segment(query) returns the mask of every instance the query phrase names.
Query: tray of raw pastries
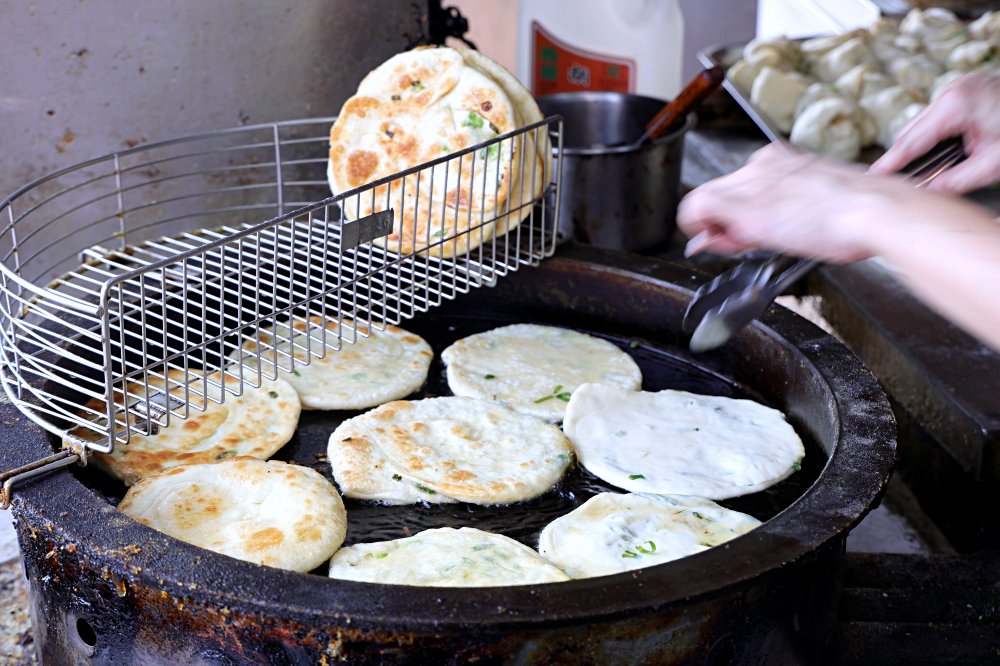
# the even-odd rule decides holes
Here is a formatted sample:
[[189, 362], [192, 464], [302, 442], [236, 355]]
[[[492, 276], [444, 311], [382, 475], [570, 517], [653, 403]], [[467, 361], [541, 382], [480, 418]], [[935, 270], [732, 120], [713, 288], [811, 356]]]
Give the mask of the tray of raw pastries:
[[945, 9], [912, 10], [900, 21], [881, 19], [871, 25], [848, 32], [795, 40], [782, 37], [707, 49], [698, 55], [706, 65], [722, 65], [728, 70], [724, 85], [771, 140], [787, 140], [801, 148], [846, 159], [872, 160], [891, 144], [902, 127], [940, 94], [946, 85], [966, 72], [977, 70], [1000, 72], [1000, 11], [986, 13], [969, 24]]

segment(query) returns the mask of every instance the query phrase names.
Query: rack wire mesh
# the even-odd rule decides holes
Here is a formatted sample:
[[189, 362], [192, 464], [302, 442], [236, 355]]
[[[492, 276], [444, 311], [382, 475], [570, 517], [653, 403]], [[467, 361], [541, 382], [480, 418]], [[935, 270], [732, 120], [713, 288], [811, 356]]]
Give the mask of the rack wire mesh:
[[[33, 182], [0, 203], [5, 226], [0, 231], [0, 379], [10, 399], [32, 420], [63, 439], [66, 449], [84, 460], [88, 449], [108, 452], [137, 433], [147, 435], [214, 402], [340, 349], [343, 344], [412, 316], [554, 253], [559, 171], [533, 156], [561, 152], [561, 119], [554, 117], [329, 198], [327, 158], [329, 118], [249, 126], [152, 144], [85, 162]], [[261, 329], [271, 329], [271, 344], [261, 344]], [[512, 173], [522, 173], [521, 186], [512, 185]], [[542, 182], [541, 196], [531, 184]]]

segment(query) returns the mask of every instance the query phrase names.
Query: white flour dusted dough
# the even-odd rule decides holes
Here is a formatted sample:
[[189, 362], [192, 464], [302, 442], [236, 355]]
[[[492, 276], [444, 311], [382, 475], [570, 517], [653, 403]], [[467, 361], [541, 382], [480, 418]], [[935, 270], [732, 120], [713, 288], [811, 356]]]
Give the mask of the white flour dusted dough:
[[519, 413], [492, 402], [461, 397], [442, 397], [415, 401], [395, 401], [343, 422], [330, 437], [328, 455], [336, 481], [346, 496], [401, 504], [425, 500], [433, 502], [452, 500], [481, 504], [500, 504], [530, 499], [544, 493], [563, 476], [571, 461], [572, 447], [559, 428], [540, 419]]
[[576, 509], [546, 526], [540, 536], [539, 553], [574, 578], [607, 575], [651, 566], [701, 552], [754, 529], [761, 522], [751, 516], [724, 508], [708, 500], [695, 497], [642, 494], [603, 493], [593, 497]]
[[630, 491], [684, 495], [720, 499], [750, 494], [764, 489], [787, 477], [798, 468], [805, 452], [802, 442], [780, 412], [752, 401], [694, 394], [682, 391], [638, 392], [607, 385], [585, 384], [575, 392], [568, 406], [564, 429], [573, 444], [582, 465], [595, 475], [614, 485]]
[[330, 564], [330, 577], [351, 580], [417, 586], [458, 587], [507, 586], [566, 581], [569, 577], [530, 548], [505, 536], [465, 527], [459, 529], [445, 528], [427, 530], [408, 538], [350, 546], [337, 552]]
[[448, 385], [455, 394], [500, 402], [520, 412], [553, 421], [562, 420], [569, 397], [578, 386], [587, 382], [601, 382], [636, 389], [641, 387], [642, 380], [640, 368], [629, 355], [610, 342], [569, 329], [532, 324], [513, 324], [460, 339], [442, 352], [442, 359], [447, 365]]
[[309, 468], [277, 461], [264, 461], [248, 458], [235, 458], [212, 464], [183, 465], [141, 480], [128, 491], [117, 508], [142, 523], [173, 537], [212, 551], [254, 563], [301, 572], [308, 572], [328, 560], [342, 543], [346, 534], [346, 511], [339, 494], [323, 476]]

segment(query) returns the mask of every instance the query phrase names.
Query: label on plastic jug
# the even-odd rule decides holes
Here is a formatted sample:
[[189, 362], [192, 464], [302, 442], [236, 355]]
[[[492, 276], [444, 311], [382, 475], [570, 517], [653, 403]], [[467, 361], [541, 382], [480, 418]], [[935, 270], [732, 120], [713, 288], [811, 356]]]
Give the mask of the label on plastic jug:
[[532, 22], [532, 92], [537, 96], [562, 92], [596, 91], [635, 92], [636, 63], [632, 59], [588, 51], [570, 45], [557, 39], [537, 22]]

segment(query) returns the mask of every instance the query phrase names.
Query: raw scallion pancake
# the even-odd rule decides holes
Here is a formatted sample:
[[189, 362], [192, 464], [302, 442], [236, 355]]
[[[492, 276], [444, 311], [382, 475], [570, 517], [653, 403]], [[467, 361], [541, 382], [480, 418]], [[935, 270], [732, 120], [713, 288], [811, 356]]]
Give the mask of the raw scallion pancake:
[[780, 411], [750, 400], [702, 395], [681, 391], [640, 392], [606, 384], [585, 384], [574, 392], [567, 407], [564, 430], [572, 442], [582, 465], [595, 475], [619, 487], [630, 491], [686, 495], [722, 499], [758, 492], [782, 480], [799, 469], [805, 452], [802, 441]]
[[333, 578], [401, 585], [445, 587], [473, 587], [521, 585], [564, 581], [570, 578], [530, 548], [508, 537], [471, 528], [433, 528], [406, 538], [351, 546], [338, 551], [331, 561], [329, 575]]
[[724, 508], [709, 500], [686, 496], [602, 493], [593, 497], [573, 511], [555, 520], [543, 529], [539, 542], [539, 553], [573, 578], [581, 578], [611, 574], [651, 566], [704, 551], [743, 534], [758, 526], [761, 522], [751, 516]]

